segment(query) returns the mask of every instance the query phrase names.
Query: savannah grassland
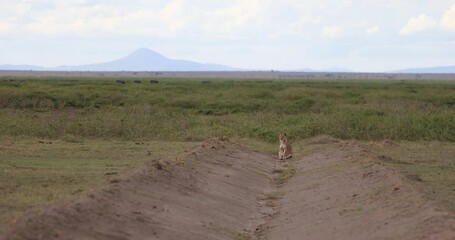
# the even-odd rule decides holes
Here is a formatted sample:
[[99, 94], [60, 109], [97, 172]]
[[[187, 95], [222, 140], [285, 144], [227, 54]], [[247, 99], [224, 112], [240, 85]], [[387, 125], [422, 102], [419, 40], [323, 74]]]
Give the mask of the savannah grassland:
[[[344, 140], [356, 139], [370, 146], [371, 151], [378, 155], [386, 166], [401, 171], [416, 183], [428, 197], [453, 210], [455, 201], [455, 81], [352, 81], [298, 80], [160, 79], [160, 84], [151, 84], [148, 79], [126, 78], [127, 84], [117, 84], [113, 78], [39, 77], [0, 77], [0, 227], [12, 221], [26, 210], [32, 207], [68, 200], [82, 193], [101, 187], [106, 180], [124, 173], [147, 160], [161, 157], [177, 158], [207, 137], [228, 137], [234, 141], [269, 154], [276, 154], [278, 132], [283, 131], [289, 134], [298, 154], [306, 154], [310, 149], [305, 144], [308, 138], [323, 135], [327, 135]], [[387, 139], [400, 145], [388, 148], [380, 147], [369, 143], [381, 141]], [[142, 81], [139, 85], [134, 80]]]

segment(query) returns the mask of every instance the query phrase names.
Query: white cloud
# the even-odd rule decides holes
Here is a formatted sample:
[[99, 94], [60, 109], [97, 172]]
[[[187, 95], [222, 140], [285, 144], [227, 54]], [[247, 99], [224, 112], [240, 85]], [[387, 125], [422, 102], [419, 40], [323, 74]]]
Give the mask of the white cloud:
[[453, 4], [449, 10], [445, 11], [441, 19], [440, 23], [443, 28], [451, 31], [455, 31], [455, 4]]
[[279, 39], [285, 37], [304, 37], [310, 35], [309, 31], [316, 26], [318, 26], [321, 20], [319, 17], [300, 16], [299, 18], [292, 22], [285, 24], [281, 24], [277, 22], [274, 24], [269, 24], [267, 27], [272, 28], [268, 36], [274, 39]]
[[169, 31], [171, 34], [175, 34], [181, 30], [186, 26], [189, 24], [190, 18], [186, 16], [185, 12], [191, 9], [188, 8], [190, 7], [186, 8], [185, 3], [183, 0], [175, 0], [170, 3], [163, 9], [158, 13], [158, 18], [163, 19], [167, 26]]
[[48, 17], [43, 17], [28, 24], [24, 26], [24, 30], [39, 34], [48, 35], [56, 35], [61, 34], [66, 32], [65, 29], [69, 29], [65, 23], [61, 22], [59, 22], [57, 18], [53, 16], [46, 16]]
[[439, 19], [435, 19], [425, 14], [421, 14], [417, 16], [410, 18], [404, 27], [402, 27], [399, 33], [402, 35], [408, 35], [426, 30], [435, 29], [451, 31], [455, 31], [455, 4], [452, 4], [448, 10], [444, 11], [442, 15]]
[[30, 11], [31, 7], [32, 6], [30, 2], [20, 1], [12, 1], [6, 0], [6, 2], [2, 2], [0, 9], [0, 15], [2, 18], [9, 15], [20, 16], [26, 14]]
[[[34, 3], [44, 4], [44, 1], [30, 1], [25, 3], [21, 2], [16, 5], [10, 5], [10, 9], [19, 14], [15, 18], [15, 23], [7, 22], [0, 18], [0, 34], [5, 34], [7, 30], [10, 30], [12, 25], [16, 25], [15, 32], [28, 34], [29, 33], [46, 36], [79, 35], [89, 36], [93, 35], [110, 34], [132, 34], [146, 36], [172, 37], [177, 35], [187, 27], [191, 20], [187, 13], [190, 7], [186, 5], [184, 0], [178, 0], [168, 1], [166, 5], [150, 6], [150, 1], [140, 6], [133, 6], [123, 3], [115, 4], [95, 3], [90, 5], [87, 0], [72, 0], [68, 1], [58, 1], [44, 9], [34, 10]], [[0, 9], [0, 14], [4, 15]]]
[[403, 26], [399, 32], [402, 35], [408, 35], [426, 30], [437, 27], [438, 24], [436, 20], [424, 14], [420, 14], [419, 16], [413, 17], [408, 20], [404, 27]]
[[374, 26], [366, 29], [366, 33], [369, 35], [373, 35], [378, 33], [379, 32], [379, 28], [378, 26]]
[[344, 6], [351, 6], [353, 4], [352, 1], [353, 0], [344, 0], [340, 3]]
[[210, 33], [221, 34], [228, 34], [240, 29], [245, 29], [248, 25], [257, 20], [260, 15], [265, 8], [265, 0], [252, 0], [246, 1], [240, 0], [236, 0], [233, 4], [223, 8], [218, 8], [210, 10], [205, 13], [205, 17], [204, 30]]
[[7, 19], [0, 21], [0, 34], [9, 34], [13, 32], [15, 27], [15, 24], [10, 20], [5, 20]]
[[326, 26], [322, 28], [322, 35], [323, 37], [333, 39], [339, 37], [342, 32], [342, 28], [338, 26]]

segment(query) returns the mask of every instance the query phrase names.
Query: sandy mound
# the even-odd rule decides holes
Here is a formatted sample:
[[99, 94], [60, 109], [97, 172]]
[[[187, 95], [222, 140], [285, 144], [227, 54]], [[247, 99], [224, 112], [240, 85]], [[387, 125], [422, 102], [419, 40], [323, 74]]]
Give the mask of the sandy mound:
[[199, 148], [178, 162], [162, 160], [151, 161], [124, 178], [111, 180], [105, 190], [90, 194], [74, 202], [44, 210], [39, 213], [30, 213], [9, 230], [5, 239], [298, 239], [455, 239], [455, 221], [453, 215], [433, 207], [431, 203], [426, 202], [404, 177], [381, 166], [364, 150], [356, 143], [344, 144], [334, 141], [329, 141], [313, 154], [289, 163], [296, 166], [297, 174], [287, 182], [279, 184], [274, 180], [281, 172], [276, 173], [277, 163], [273, 157], [248, 150], [222, 139], [206, 140]]

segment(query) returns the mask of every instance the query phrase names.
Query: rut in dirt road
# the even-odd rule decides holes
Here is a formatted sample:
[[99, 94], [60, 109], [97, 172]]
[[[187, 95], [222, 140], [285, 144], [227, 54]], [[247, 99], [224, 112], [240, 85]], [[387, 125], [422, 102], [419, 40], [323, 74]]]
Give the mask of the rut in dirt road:
[[[341, 143], [335, 140], [317, 143], [317, 150], [305, 157], [289, 161], [290, 166], [282, 172], [276, 158], [246, 149], [236, 144], [220, 139], [211, 139], [177, 162], [160, 160], [151, 161], [122, 179], [112, 179], [105, 190], [90, 194], [74, 202], [44, 210], [38, 213], [31, 213], [12, 225], [6, 239], [187, 239], [386, 239], [455, 239], [455, 222], [453, 214], [436, 208], [424, 200], [416, 190], [399, 174], [384, 168], [358, 144]], [[283, 174], [287, 174], [292, 167], [294, 176], [286, 181], [276, 182]]]

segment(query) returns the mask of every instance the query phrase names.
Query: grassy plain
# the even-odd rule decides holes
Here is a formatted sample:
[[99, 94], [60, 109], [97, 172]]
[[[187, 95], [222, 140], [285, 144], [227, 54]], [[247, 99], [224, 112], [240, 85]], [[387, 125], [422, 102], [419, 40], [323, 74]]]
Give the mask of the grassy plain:
[[[29, 208], [67, 200], [91, 189], [100, 187], [109, 178], [120, 174], [149, 159], [164, 157], [171, 158], [179, 156], [205, 138], [226, 136], [241, 144], [265, 153], [277, 154], [277, 133], [283, 131], [288, 132], [295, 146], [296, 158], [311, 151], [304, 144], [307, 138], [324, 134], [343, 139], [356, 139], [364, 141], [389, 139], [400, 143], [399, 147], [385, 148], [372, 146], [371, 150], [379, 155], [383, 155], [386, 166], [405, 172], [423, 185], [429, 197], [439, 201], [450, 208], [455, 201], [455, 81], [383, 81], [253, 80], [249, 81], [204, 79], [205, 83], [196, 79], [160, 79], [160, 84], [150, 84], [146, 78], [126, 79], [127, 84], [119, 84], [110, 78], [64, 78], [0, 77], [0, 226], [12, 220]], [[132, 83], [139, 79], [141, 84]]]
[[455, 212], [455, 143], [430, 141], [422, 142], [417, 142], [401, 141], [397, 145], [384, 147], [376, 144], [370, 144], [368, 148], [372, 152], [378, 156], [380, 161], [387, 167], [400, 171], [411, 180], [415, 182], [417, 186], [421, 189], [424, 196], [433, 201], [440, 203], [442, 206]]
[[0, 134], [8, 136], [26, 136], [53, 139], [70, 139], [84, 138], [134, 140], [138, 139], [183, 141], [218, 136], [256, 139], [268, 142], [275, 142], [277, 132], [282, 131], [290, 132], [294, 141], [322, 134], [326, 134], [343, 139], [377, 140], [381, 139], [402, 140], [430, 140], [455, 141], [455, 82], [435, 82], [431, 81], [411, 82], [389, 81], [299, 81], [259, 80], [251, 81], [210, 80], [206, 85], [197, 80], [166, 79], [157, 84], [151, 84], [144, 79], [140, 85], [130, 80], [125, 84], [117, 84], [114, 79], [89, 79], [56, 78], [52, 79], [33, 79], [26, 81], [0, 81]]

